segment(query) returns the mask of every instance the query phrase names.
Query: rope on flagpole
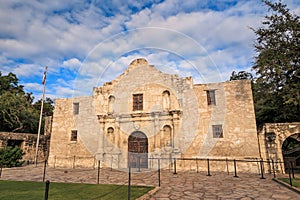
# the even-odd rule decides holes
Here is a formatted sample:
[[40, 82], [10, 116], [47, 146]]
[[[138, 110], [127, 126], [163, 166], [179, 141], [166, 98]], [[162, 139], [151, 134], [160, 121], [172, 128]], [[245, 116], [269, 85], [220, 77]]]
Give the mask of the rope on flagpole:
[[46, 67], [43, 78], [42, 82], [43, 86], [42, 100], [41, 105], [40, 116], [39, 120], [38, 135], [36, 143], [36, 149], [34, 162], [35, 166], [37, 166], [38, 154], [38, 149], [39, 145], [40, 135], [42, 120], [42, 114], [43, 110], [44, 98], [46, 86], [46, 75], [48, 67], [46, 65]]

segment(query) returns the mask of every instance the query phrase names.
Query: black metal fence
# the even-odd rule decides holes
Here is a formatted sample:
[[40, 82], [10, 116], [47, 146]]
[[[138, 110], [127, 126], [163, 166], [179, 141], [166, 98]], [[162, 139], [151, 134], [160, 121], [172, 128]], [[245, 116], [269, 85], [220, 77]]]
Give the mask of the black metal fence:
[[[236, 177], [238, 172], [248, 172], [253, 173], [257, 172], [259, 175], [263, 175], [265, 173], [274, 174], [276, 177], [276, 174], [284, 174], [285, 172], [284, 166], [284, 162], [276, 161], [272, 160], [254, 159], [249, 159], [245, 160], [239, 159], [222, 159], [200, 158], [171, 158], [173, 159], [165, 158], [148, 158], [151, 160], [155, 160], [166, 161], [170, 164], [166, 165], [170, 172], [172, 169], [175, 175], [178, 171], [186, 171], [193, 170], [197, 172], [202, 171], [207, 171], [208, 176], [214, 171], [223, 172], [227, 172], [227, 174], [232, 171]], [[294, 166], [290, 165], [291, 171]], [[188, 162], [188, 164], [184, 164], [184, 162]]]
[[[162, 173], [168, 173], [175, 174], [180, 173], [186, 171], [194, 171], [197, 173], [204, 173], [208, 176], [217, 175], [217, 172], [220, 172], [216, 166], [225, 166], [224, 170], [221, 170], [229, 175], [232, 174], [234, 178], [238, 178], [240, 176], [246, 176], [244, 172], [247, 165], [256, 166], [257, 170], [258, 177], [261, 179], [265, 179], [265, 173], [272, 174], [273, 178], [276, 178], [277, 175], [285, 173], [284, 162], [280, 162], [272, 160], [252, 159], [253, 160], [230, 159], [220, 159], [198, 158], [149, 158], [150, 167], [149, 169], [141, 168], [140, 165], [133, 168], [129, 165], [127, 169], [122, 169], [128, 176], [126, 183], [124, 183], [128, 185], [128, 198], [130, 198], [130, 194], [132, 181], [132, 173], [138, 173], [148, 171], [152, 172], [151, 178], [153, 179], [152, 182], [159, 187], [161, 186], [161, 181]], [[91, 170], [95, 173], [97, 178], [95, 181], [96, 185], [101, 183], [101, 170], [109, 168], [106, 164], [106, 167], [101, 166], [101, 162], [99, 159]], [[294, 167], [291, 161], [288, 166], [287, 170], [289, 175], [290, 184], [292, 187], [293, 178], [295, 178]], [[48, 164], [46, 159], [43, 163], [43, 172], [42, 181], [45, 182], [47, 171]], [[48, 196], [49, 186], [50, 182], [46, 180], [45, 199], [49, 197]], [[162, 170], [162, 162], [169, 163]], [[1, 165], [0, 167], [0, 178], [3, 173]], [[186, 167], [185, 162], [189, 163], [190, 168]], [[113, 171], [111, 164], [111, 167], [110, 171]]]

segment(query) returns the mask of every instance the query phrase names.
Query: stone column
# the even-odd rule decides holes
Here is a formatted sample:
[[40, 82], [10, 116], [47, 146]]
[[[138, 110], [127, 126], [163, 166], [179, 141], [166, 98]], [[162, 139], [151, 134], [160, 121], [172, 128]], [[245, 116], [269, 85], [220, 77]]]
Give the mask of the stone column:
[[180, 128], [177, 126], [179, 126], [178, 115], [176, 112], [173, 112], [172, 115], [172, 127], [173, 125], [172, 132], [172, 147], [173, 149], [178, 148], [179, 148], [179, 147], [180, 143], [179, 145], [178, 130], [176, 129]]
[[157, 134], [157, 133], [159, 129], [159, 114], [158, 112], [154, 114], [154, 149], [157, 148], [159, 148], [160, 144], [159, 146], [159, 142], [160, 142], [158, 137]]
[[98, 116], [98, 118], [100, 126], [99, 136], [98, 136], [99, 138], [98, 149], [96, 157], [97, 160], [103, 160], [104, 158], [103, 159], [104, 151], [104, 139], [105, 125], [104, 116], [100, 115], [102, 116]]
[[120, 133], [121, 135], [120, 130], [120, 120], [119, 116], [116, 116], [115, 121], [116, 126], [115, 127], [116, 131], [115, 129], [116, 134], [115, 132], [116, 138], [114, 138], [118, 141], [114, 143], [117, 143], [115, 144], [119, 150], [120, 146]]
[[159, 137], [160, 144], [160, 148], [164, 147], [165, 146], [164, 143], [164, 138], [165, 140], [164, 136], [165, 138], [164, 130], [159, 130], [159, 134], [160, 138]]

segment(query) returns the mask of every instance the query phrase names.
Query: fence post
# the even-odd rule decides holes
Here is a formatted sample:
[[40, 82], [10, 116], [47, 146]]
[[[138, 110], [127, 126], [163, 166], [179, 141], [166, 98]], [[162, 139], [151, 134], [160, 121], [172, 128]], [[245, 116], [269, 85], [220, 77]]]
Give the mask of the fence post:
[[174, 158], [174, 173], [172, 174], [177, 174], [176, 167], [176, 158]]
[[292, 185], [292, 180], [291, 176], [290, 167], [289, 168], [289, 180], [291, 187]]
[[210, 166], [209, 159], [207, 159], [207, 169], [208, 171], [207, 176], [211, 176], [210, 171]]
[[264, 176], [264, 168], [263, 159], [260, 160], [261, 176], [261, 179], [265, 179]]
[[234, 158], [234, 177], [236, 177], [237, 179], [237, 176], [238, 178], [237, 173], [236, 160]]
[[158, 183], [159, 187], [161, 186], [160, 173], [161, 172], [160, 167], [160, 160], [158, 157], [158, 177], [159, 185]]
[[270, 175], [272, 172], [270, 159], [267, 159], [268, 168], [269, 170], [268, 169]]
[[96, 156], [97, 155], [93, 156], [93, 161], [94, 159], [93, 165], [93, 169], [95, 169]]
[[75, 165], [76, 159], [75, 161], [76, 157], [74, 154], [73, 163], [73, 169], [75, 169]]
[[258, 158], [256, 158], [256, 161], [258, 169], [258, 173], [260, 176], [261, 173], [259, 172], [261, 172], [260, 168], [260, 164], [258, 160]]
[[0, 171], [0, 177], [1, 179], [3, 165], [1, 162]]
[[47, 160], [44, 161], [44, 165], [43, 178], [43, 182], [45, 182], [45, 178], [46, 170]]
[[48, 200], [48, 196], [49, 192], [50, 181], [48, 179], [46, 182], [45, 194], [44, 197], [45, 200]]
[[170, 153], [169, 157], [169, 161], [167, 162], [169, 162], [168, 166], [170, 166], [168, 168], [170, 173], [171, 171], [172, 166], [173, 167], [172, 159], [172, 155]]
[[101, 165], [100, 160], [98, 160], [98, 168], [97, 172], [98, 170], [97, 177], [97, 184], [99, 184], [100, 174], [100, 163]]
[[129, 162], [128, 175], [128, 200], [130, 200], [131, 185], [131, 162]]
[[272, 165], [273, 173], [273, 177], [276, 178], [275, 166], [274, 161], [272, 158]]
[[54, 170], [56, 166], [56, 154], [54, 157]]
[[142, 171], [139, 169], [141, 169], [140, 164], [141, 164], [140, 161], [140, 154], [138, 157], [138, 172]]
[[111, 168], [110, 166], [111, 170], [112, 172], [113, 164], [113, 156], [111, 154]]
[[[282, 162], [280, 160], [279, 162], [282, 175], [285, 171], [285, 169], [283, 169]], [[275, 162], [278, 164], [278, 161]]]
[[153, 169], [153, 155], [151, 155], [150, 160], [150, 169]]
[[229, 175], [229, 168], [228, 163], [228, 159], [226, 157], [226, 163], [227, 175]]
[[1, 159], [0, 173], [0, 177], [1, 179], [3, 166], [4, 160], [4, 152]]
[[290, 161], [290, 164], [292, 172], [292, 178], [295, 178], [294, 174], [294, 170], [292, 161]]

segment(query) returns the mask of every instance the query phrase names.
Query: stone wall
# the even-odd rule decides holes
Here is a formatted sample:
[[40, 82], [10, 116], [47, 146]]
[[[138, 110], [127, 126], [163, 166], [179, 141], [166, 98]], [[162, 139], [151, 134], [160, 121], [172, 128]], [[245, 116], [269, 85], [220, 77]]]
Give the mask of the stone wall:
[[[260, 146], [260, 150], [262, 159], [267, 160], [272, 160], [276, 162], [282, 162], [284, 161], [283, 157], [282, 146], [284, 142], [287, 138], [296, 134], [300, 134], [300, 122], [294, 122], [292, 123], [267, 123], [259, 130], [258, 134]], [[271, 171], [271, 165], [269, 165], [267, 170]], [[279, 171], [279, 166], [275, 166], [276, 170]], [[295, 162], [293, 166], [296, 166]]]
[[[27, 164], [28, 163], [34, 163], [35, 156], [36, 150], [37, 134], [27, 133], [22, 133], [4, 132], [0, 132], [0, 148], [4, 148], [9, 145], [18, 146], [24, 151], [25, 155], [23, 156], [23, 160], [25, 160]], [[51, 116], [47, 116], [43, 118], [45, 122], [44, 125], [44, 131], [43, 135], [40, 135], [39, 147], [38, 154], [38, 162], [42, 162], [46, 159], [48, 158], [49, 152], [50, 140], [52, 128], [52, 121], [53, 117]]]
[[[51, 138], [50, 151], [48, 163], [52, 166], [59, 167], [73, 167], [73, 159], [75, 155], [82, 158], [90, 158], [91, 161], [84, 164], [87, 167], [91, 167], [94, 161], [93, 157], [94, 155], [88, 151], [88, 147], [86, 145], [90, 145], [90, 148], [97, 147], [97, 143], [95, 144], [96, 139], [99, 134], [99, 130], [93, 126], [93, 124], [97, 125], [97, 116], [92, 114], [95, 113], [90, 108], [92, 105], [92, 97], [79, 97], [81, 98], [67, 99], [55, 99], [55, 109], [53, 117], [53, 121]], [[75, 142], [71, 140], [71, 133], [73, 129], [78, 131], [78, 138]], [[73, 103], [79, 103], [79, 114], [74, 116], [73, 112]], [[85, 139], [84, 132], [78, 130], [83, 125], [83, 130], [88, 132], [86, 140], [87, 143], [85, 144], [81, 138]]]
[[[95, 162], [99, 160], [105, 165], [117, 168], [127, 168], [129, 162], [128, 158], [129, 136], [136, 132], [141, 132], [146, 136], [148, 143], [148, 158], [210, 158], [255, 159], [259, 157], [259, 153], [252, 95], [250, 81], [233, 81], [221, 83], [201, 84], [194, 85], [191, 77], [182, 78], [175, 75], [162, 73], [143, 59], [134, 60], [125, 72], [114, 80], [94, 89], [92, 97], [79, 97], [71, 99], [56, 99], [52, 130], [52, 134], [49, 161], [50, 166], [72, 167], [77, 162], [79, 157], [86, 160], [79, 166], [86, 167], [93, 167]], [[137, 110], [133, 109], [133, 94], [143, 94], [143, 110]], [[213, 125], [222, 126], [223, 138], [213, 138]], [[207, 91], [215, 91], [216, 105], [208, 105], [207, 98]], [[257, 167], [246, 166], [243, 171], [256, 171]], [[72, 140], [72, 131], [77, 131], [77, 140]], [[79, 105], [79, 112], [74, 114], [74, 104]], [[223, 166], [219, 165], [218, 170], [224, 170]], [[186, 165], [180, 164], [178, 166], [184, 169]], [[163, 167], [169, 167], [167, 163]]]
[[[34, 163], [35, 154], [36, 152], [36, 148], [37, 134], [21, 133], [1, 132], [0, 133], [0, 148], [4, 148], [7, 146], [11, 145], [15, 146], [16, 145], [20, 147], [23, 151], [25, 153], [23, 157], [24, 158], [22, 159], [28, 163]], [[48, 156], [48, 150], [50, 142], [50, 135], [41, 135], [40, 138], [38, 156], [38, 162], [43, 162]]]
[[[186, 154], [190, 156], [194, 156], [197, 155], [201, 157], [246, 159], [259, 158], [259, 151], [257, 139], [257, 135], [254, 110], [251, 87], [250, 81], [244, 80], [239, 81], [230, 81], [223, 83], [205, 84], [195, 85], [194, 87], [198, 98], [199, 104], [200, 116], [197, 134], [189, 150]], [[207, 106], [206, 95], [206, 90], [216, 90], [216, 105]], [[212, 125], [217, 125], [219, 124], [223, 126], [223, 138], [213, 138]]]

